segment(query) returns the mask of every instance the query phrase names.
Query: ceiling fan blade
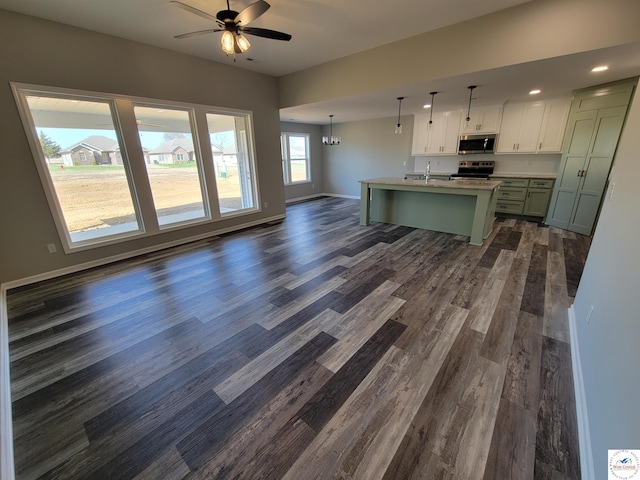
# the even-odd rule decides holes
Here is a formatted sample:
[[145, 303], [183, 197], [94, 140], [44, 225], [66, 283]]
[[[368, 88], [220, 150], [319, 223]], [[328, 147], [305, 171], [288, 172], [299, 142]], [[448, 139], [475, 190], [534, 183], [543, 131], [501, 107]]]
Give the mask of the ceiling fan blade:
[[169, 1], [176, 6], [191, 13], [195, 14], [204, 18], [211, 21], [216, 22], [218, 21], [216, 17], [205, 12], [201, 10], [176, 0]]
[[254, 3], [248, 6], [244, 9], [234, 18], [234, 23], [242, 25], [246, 25], [253, 21], [266, 12], [270, 8], [270, 4], [263, 0], [259, 0]]
[[248, 34], [271, 39], [281, 40], [288, 41], [293, 37], [289, 34], [272, 30], [262, 28], [250, 27], [239, 27], [238, 29], [242, 32]]
[[222, 29], [205, 29], [207, 30], [196, 31], [178, 35], [174, 36], [174, 38], [178, 39], [182, 39], [200, 35], [218, 32], [224, 30]]

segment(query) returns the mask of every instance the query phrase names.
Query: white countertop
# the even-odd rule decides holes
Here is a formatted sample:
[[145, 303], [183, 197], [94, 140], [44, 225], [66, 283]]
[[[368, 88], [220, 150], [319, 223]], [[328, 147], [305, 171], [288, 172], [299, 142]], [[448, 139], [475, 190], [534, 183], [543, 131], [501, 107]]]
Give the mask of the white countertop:
[[[495, 172], [489, 176], [491, 178], [495, 177], [502, 178], [522, 178], [545, 179], [557, 179], [557, 173], [524, 173], [502, 172]], [[437, 172], [431, 171], [429, 176], [447, 176], [452, 175], [458, 172]], [[424, 172], [417, 171], [419, 172], [407, 172], [407, 174], [420, 174], [424, 175]]]
[[475, 190], [494, 190], [503, 182], [494, 180], [463, 179], [447, 180], [438, 180], [432, 179], [426, 180], [415, 180], [392, 177], [381, 177], [373, 179], [360, 180], [360, 183], [418, 187], [424, 187], [425, 189], [436, 188], [474, 189]]

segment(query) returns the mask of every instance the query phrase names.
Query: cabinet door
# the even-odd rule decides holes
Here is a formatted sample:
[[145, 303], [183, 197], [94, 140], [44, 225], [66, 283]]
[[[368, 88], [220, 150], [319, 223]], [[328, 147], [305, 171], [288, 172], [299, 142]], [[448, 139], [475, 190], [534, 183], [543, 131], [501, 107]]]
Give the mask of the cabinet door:
[[523, 109], [523, 115], [518, 138], [516, 151], [519, 153], [535, 153], [537, 149], [540, 129], [544, 113], [545, 105], [541, 102], [526, 104]]
[[500, 124], [502, 109], [498, 106], [472, 108], [469, 116], [470, 120], [466, 121], [466, 115], [462, 114], [462, 119], [460, 125], [460, 134], [471, 134], [494, 133], [498, 132]]
[[447, 124], [446, 118], [441, 115], [436, 116], [434, 115], [432, 124], [428, 125], [428, 118], [426, 126], [428, 138], [427, 151], [428, 155], [438, 155], [442, 153], [443, 145], [445, 140]]
[[418, 114], [414, 116], [414, 125], [412, 145], [412, 155], [416, 156], [427, 155], [428, 138], [427, 125], [430, 116], [423, 114]]
[[549, 102], [546, 104], [538, 142], [538, 152], [543, 153], [561, 153], [565, 131], [567, 126], [567, 121], [571, 105], [569, 101], [558, 101], [556, 102]]
[[428, 155], [450, 155], [457, 154], [459, 132], [460, 112], [455, 111], [445, 112], [433, 115], [433, 122], [430, 127], [427, 122], [428, 139], [427, 152]]
[[516, 151], [522, 120], [524, 107], [523, 105], [510, 105], [504, 109], [498, 142], [497, 153], [512, 153]]
[[533, 188], [529, 188], [526, 197], [523, 211], [524, 215], [543, 217], [545, 216], [547, 211], [551, 194], [551, 189]]
[[547, 223], [552, 226], [567, 229], [571, 220], [572, 212], [581, 177], [581, 172], [584, 168], [596, 121], [597, 110], [573, 113], [567, 126], [567, 146], [560, 165], [558, 177], [552, 196]]
[[604, 193], [613, 158], [626, 113], [627, 106], [599, 109], [592, 145], [583, 168], [572, 213], [571, 221], [569, 225], [569, 230], [586, 235], [591, 235], [598, 212], [601, 200]]
[[506, 106], [503, 112], [499, 138], [498, 153], [535, 153], [537, 148], [540, 128], [542, 121], [545, 106], [543, 102], [534, 102], [536, 103], [518, 104]]

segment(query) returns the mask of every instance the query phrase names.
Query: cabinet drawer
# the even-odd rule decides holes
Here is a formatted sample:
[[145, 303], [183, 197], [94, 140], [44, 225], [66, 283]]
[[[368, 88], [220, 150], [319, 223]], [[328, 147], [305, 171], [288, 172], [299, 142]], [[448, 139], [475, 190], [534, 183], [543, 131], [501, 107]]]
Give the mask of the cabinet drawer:
[[554, 180], [546, 179], [530, 179], [529, 183], [529, 187], [536, 188], [552, 188], [554, 183]]
[[503, 182], [501, 186], [502, 187], [525, 187], [529, 186], [529, 179], [511, 178], [490, 178], [493, 180], [498, 180]]
[[498, 200], [496, 206], [496, 213], [504, 213], [520, 215], [523, 214], [524, 202], [511, 201], [507, 200]]
[[498, 197], [497, 195], [498, 200], [505, 200], [524, 201], [526, 197], [527, 188], [522, 187], [524, 188], [504, 187], [502, 185], [498, 191]]

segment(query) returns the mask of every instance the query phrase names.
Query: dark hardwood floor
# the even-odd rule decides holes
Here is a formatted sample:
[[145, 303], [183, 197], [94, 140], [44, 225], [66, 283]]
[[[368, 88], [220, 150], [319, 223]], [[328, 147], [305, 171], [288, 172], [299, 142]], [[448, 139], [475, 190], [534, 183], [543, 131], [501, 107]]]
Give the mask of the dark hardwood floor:
[[591, 239], [524, 220], [499, 219], [483, 248], [467, 244], [469, 238], [383, 224], [359, 226], [359, 201], [324, 198], [288, 206], [286, 220], [8, 291], [9, 326], [16, 475], [18, 479], [330, 479], [579, 479], [580, 472], [567, 317]]

